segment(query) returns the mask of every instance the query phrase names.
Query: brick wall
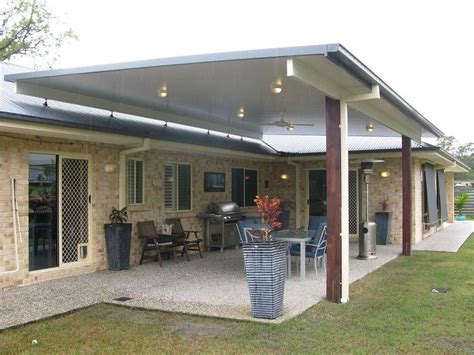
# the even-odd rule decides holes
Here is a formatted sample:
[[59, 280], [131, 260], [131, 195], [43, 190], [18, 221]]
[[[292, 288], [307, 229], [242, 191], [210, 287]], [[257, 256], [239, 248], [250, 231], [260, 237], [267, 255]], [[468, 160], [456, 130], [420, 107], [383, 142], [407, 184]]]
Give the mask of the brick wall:
[[453, 224], [454, 220], [454, 173], [452, 172], [445, 172], [445, 185], [447, 202], [447, 206], [448, 222]]
[[[40, 141], [38, 137], [16, 135], [0, 136], [0, 272], [15, 269], [15, 260], [13, 238], [13, 218], [11, 205], [10, 178], [17, 178], [17, 193], [23, 242], [20, 246], [20, 272], [0, 277], [0, 289], [10, 288], [19, 285], [52, 278], [99, 270], [107, 267], [104, 240], [103, 224], [108, 222], [108, 216], [112, 206], [118, 206], [119, 170], [107, 174], [104, 168], [107, 163], [119, 164], [119, 146], [46, 138]], [[129, 206], [129, 221], [134, 224], [132, 242], [131, 263], [136, 264], [139, 260], [141, 245], [135, 227], [137, 221], [151, 219], [155, 221], [158, 227], [169, 217], [180, 217], [186, 229], [203, 230], [203, 221], [197, 217], [197, 213], [204, 212], [210, 201], [231, 201], [231, 167], [257, 169], [259, 173], [259, 193], [277, 196], [284, 200], [295, 202], [297, 192], [301, 203], [291, 211], [290, 226], [295, 227], [295, 212], [299, 213], [300, 224], [307, 227], [308, 169], [325, 168], [325, 160], [306, 161], [298, 163], [300, 171], [300, 185], [295, 187], [296, 167], [283, 162], [257, 161], [253, 159], [231, 158], [215, 155], [199, 154], [160, 150], [154, 150], [129, 156], [145, 159], [145, 201], [143, 205]], [[91, 262], [87, 265], [46, 270], [28, 273], [28, 156], [29, 152], [46, 152], [58, 154], [82, 154], [90, 158], [92, 203], [91, 208], [92, 228], [90, 242]], [[374, 173], [371, 177], [369, 207], [371, 221], [376, 211], [381, 209], [382, 202], [386, 199], [392, 215], [390, 238], [391, 243], [401, 243], [402, 210], [401, 175], [401, 158], [387, 158], [384, 163], [374, 165]], [[192, 192], [193, 202], [192, 211], [184, 212], [169, 212], [164, 210], [164, 164], [169, 161], [188, 163], [192, 164]], [[413, 242], [421, 240], [423, 235], [421, 189], [421, 162], [414, 158], [413, 166]], [[226, 192], [204, 192], [203, 180], [205, 171], [226, 173]], [[449, 221], [453, 220], [453, 173], [446, 173], [446, 187]], [[385, 178], [380, 177], [380, 171], [390, 171], [390, 177]], [[247, 208], [243, 211], [248, 215], [255, 214], [254, 208]], [[289, 174], [289, 180], [280, 180], [281, 173]], [[359, 163], [351, 158], [351, 167], [357, 168]], [[365, 199], [361, 198], [361, 209], [365, 208]]]
[[[0, 271], [9, 271], [15, 269], [15, 257], [13, 240], [13, 219], [11, 197], [10, 178], [16, 178], [17, 184], [17, 199], [19, 208], [21, 231], [23, 241], [19, 246], [20, 269], [18, 273], [0, 276], [0, 289], [13, 287], [35, 281], [75, 274], [94, 271], [105, 267], [105, 255], [103, 231], [103, 223], [106, 222], [110, 206], [118, 204], [118, 176], [105, 173], [103, 166], [105, 162], [118, 162], [118, 148], [104, 145], [60, 140], [52, 138], [45, 138], [41, 140], [36, 137], [28, 137], [16, 135], [0, 136], [0, 200]], [[90, 264], [71, 268], [55, 269], [30, 273], [28, 268], [28, 156], [29, 152], [37, 152], [57, 154], [79, 154], [90, 158], [92, 203], [91, 208], [91, 219], [92, 236], [90, 245], [93, 260]]]
[[[46, 138], [41, 141], [36, 137], [9, 134], [0, 138], [0, 271], [9, 271], [15, 269], [15, 257], [13, 239], [13, 218], [11, 205], [10, 178], [15, 177], [17, 181], [17, 193], [23, 242], [20, 246], [20, 272], [0, 277], [0, 290], [37, 281], [99, 270], [107, 267], [104, 240], [103, 224], [108, 222], [108, 216], [112, 206], [118, 206], [119, 170], [108, 174], [104, 168], [107, 163], [119, 164], [119, 146]], [[167, 217], [181, 217], [185, 228], [203, 230], [203, 221], [195, 216], [205, 210], [210, 201], [231, 201], [231, 167], [241, 167], [259, 170], [259, 193], [273, 195], [293, 201], [295, 197], [294, 176], [295, 168], [283, 163], [242, 159], [232, 159], [210, 155], [161, 151], [154, 150], [133, 156], [145, 159], [145, 202], [142, 206], [129, 206], [129, 221], [134, 224], [133, 233], [131, 259], [132, 264], [138, 263], [142, 243], [138, 240], [135, 225], [138, 220], [153, 219], [159, 227]], [[56, 154], [81, 154], [90, 158], [92, 203], [91, 208], [92, 228], [90, 242], [91, 261], [88, 265], [28, 272], [28, 156], [29, 152], [42, 152]], [[164, 195], [163, 181], [164, 164], [168, 161], [192, 163], [192, 189], [193, 201], [192, 212], [166, 212], [163, 207]], [[226, 173], [226, 192], [204, 192], [203, 179], [205, 171], [220, 172]], [[289, 174], [289, 180], [280, 180], [281, 173]], [[254, 208], [243, 209], [248, 214], [255, 214]], [[294, 212], [290, 223], [294, 226]], [[153, 180], [158, 182], [157, 186], [153, 186]]]
[[[388, 211], [392, 212], [392, 219], [390, 233], [390, 243], [401, 244], [402, 234], [402, 191], [401, 158], [386, 158], [384, 163], [380, 163], [374, 164], [374, 174], [370, 176], [369, 197], [369, 219], [374, 222], [375, 216], [375, 212], [382, 210], [382, 204], [386, 199], [388, 206]], [[412, 236], [413, 243], [414, 242], [422, 239], [421, 204], [421, 165], [419, 159], [413, 159], [412, 174], [413, 203]], [[300, 217], [303, 225], [307, 226], [307, 221], [308, 213], [307, 209], [308, 187], [308, 169], [325, 169], [325, 160], [315, 160], [310, 162], [309, 161], [301, 162], [301, 184], [298, 190], [301, 202], [299, 208]], [[359, 181], [359, 194], [361, 210], [360, 219], [365, 215], [366, 204], [365, 197], [365, 185], [360, 176]], [[350, 157], [350, 166], [354, 168], [358, 167], [360, 163]], [[387, 178], [383, 178], [379, 175], [381, 171], [388, 171], [391, 175]]]

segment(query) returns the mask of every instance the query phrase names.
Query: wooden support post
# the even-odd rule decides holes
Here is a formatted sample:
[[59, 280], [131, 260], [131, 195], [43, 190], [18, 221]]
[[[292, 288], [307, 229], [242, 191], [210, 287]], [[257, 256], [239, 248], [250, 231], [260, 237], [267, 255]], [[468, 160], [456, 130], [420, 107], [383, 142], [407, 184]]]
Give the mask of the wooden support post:
[[326, 141], [327, 197], [327, 278], [327, 293], [327, 299], [333, 302], [340, 303], [341, 299], [341, 234], [342, 230], [341, 221], [341, 158], [340, 101], [326, 97]]
[[402, 204], [402, 254], [408, 257], [411, 253], [411, 245], [412, 223], [412, 181], [411, 176], [412, 165], [411, 150], [411, 138], [402, 135], [402, 195], [403, 193]]

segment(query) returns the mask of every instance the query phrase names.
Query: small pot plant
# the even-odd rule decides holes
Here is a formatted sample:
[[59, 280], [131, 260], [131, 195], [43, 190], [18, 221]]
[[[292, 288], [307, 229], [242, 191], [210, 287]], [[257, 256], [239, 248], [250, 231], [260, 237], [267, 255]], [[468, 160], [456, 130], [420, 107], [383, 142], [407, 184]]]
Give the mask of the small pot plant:
[[128, 217], [127, 208], [118, 209], [113, 207], [109, 217], [110, 223], [104, 225], [108, 263], [110, 270], [125, 270], [129, 268], [130, 252], [132, 225], [131, 223], [125, 223]]
[[243, 243], [243, 249], [245, 268], [250, 297], [252, 315], [257, 318], [274, 319], [283, 314], [283, 308], [284, 288], [286, 268], [286, 252], [287, 246], [285, 242], [271, 240], [271, 232], [282, 225], [278, 220], [278, 216], [281, 214], [280, 207], [280, 200], [277, 198], [271, 198], [268, 196], [257, 196], [254, 201], [256, 204], [261, 220], [261, 226], [254, 228], [252, 233], [254, 237], [254, 241], [250, 243]]
[[456, 196], [455, 201], [455, 206], [457, 213], [455, 219], [459, 221], [463, 221], [466, 220], [466, 216], [463, 214], [463, 210], [465, 206], [469, 199], [469, 195], [464, 192]]

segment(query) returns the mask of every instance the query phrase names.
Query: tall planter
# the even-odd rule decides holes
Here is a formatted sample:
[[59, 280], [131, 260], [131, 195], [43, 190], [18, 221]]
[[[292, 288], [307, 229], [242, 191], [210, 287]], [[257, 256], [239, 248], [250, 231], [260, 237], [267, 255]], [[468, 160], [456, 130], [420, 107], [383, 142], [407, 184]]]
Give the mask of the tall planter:
[[129, 267], [131, 240], [132, 223], [111, 223], [111, 224], [104, 224], [105, 232], [106, 245], [109, 269], [117, 271], [122, 270], [127, 270]]
[[383, 211], [385, 212], [376, 212], [375, 214], [376, 232], [376, 244], [381, 245], [388, 245], [389, 243], [389, 234], [391, 222], [391, 212], [387, 212]]
[[244, 243], [243, 250], [246, 274], [250, 297], [252, 314], [255, 318], [274, 319], [283, 314], [284, 289], [286, 269], [286, 261], [287, 243], [278, 241], [267, 241], [256, 243]]

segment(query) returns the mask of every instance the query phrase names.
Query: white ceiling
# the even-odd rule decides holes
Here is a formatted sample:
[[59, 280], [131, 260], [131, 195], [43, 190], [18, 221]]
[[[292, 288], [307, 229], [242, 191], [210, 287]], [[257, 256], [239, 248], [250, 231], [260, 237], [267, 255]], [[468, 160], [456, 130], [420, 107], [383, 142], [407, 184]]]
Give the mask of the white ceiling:
[[[16, 82], [18, 92], [89, 106], [174, 122], [209, 129], [257, 138], [265, 134], [325, 135], [325, 95], [319, 90], [286, 76], [286, 57], [279, 58], [255, 59], [200, 63], [127, 69], [31, 78]], [[356, 93], [369, 90], [365, 85], [356, 81], [348, 73], [332, 64], [322, 56], [308, 56], [303, 59], [320, 67], [331, 80], [342, 85], [346, 84], [347, 93]], [[382, 117], [375, 115], [371, 118], [349, 107], [349, 135], [399, 136], [399, 134], [379, 123], [375, 123], [376, 127], [373, 133], [369, 133], [364, 129], [368, 122]], [[286, 120], [292, 123], [315, 124], [310, 127], [297, 127], [290, 133], [284, 128], [264, 125], [280, 119], [282, 111]], [[282, 94], [272, 94], [271, 87], [277, 80], [282, 80]], [[158, 96], [157, 92], [164, 84], [167, 88], [168, 95], [165, 99]], [[236, 118], [236, 114], [240, 107], [245, 109], [245, 119]], [[383, 103], [387, 112], [391, 109], [389, 104]]]

